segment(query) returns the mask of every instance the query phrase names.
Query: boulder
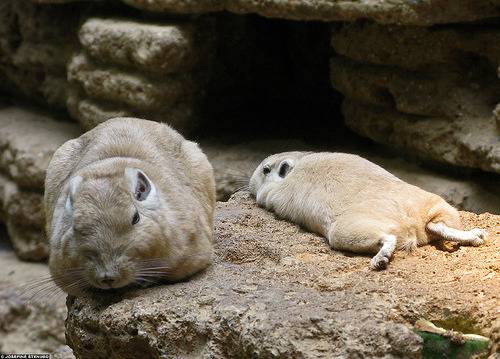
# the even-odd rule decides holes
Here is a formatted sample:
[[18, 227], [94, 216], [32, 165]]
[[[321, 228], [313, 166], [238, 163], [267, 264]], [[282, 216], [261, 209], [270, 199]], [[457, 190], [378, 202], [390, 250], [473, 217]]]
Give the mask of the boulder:
[[500, 279], [494, 274], [500, 257], [499, 216], [484, 214], [479, 216], [463, 212], [462, 217], [467, 228], [478, 226], [488, 228], [491, 240], [483, 247], [462, 247], [452, 252], [440, 251], [432, 246], [421, 247], [411, 254], [398, 252], [387, 270], [380, 272], [369, 271], [369, 258], [332, 251], [321, 237], [303, 231], [297, 226], [277, 219], [267, 211], [258, 207], [247, 194], [238, 194], [228, 201], [218, 203], [215, 222], [216, 262], [206, 271], [186, 282], [124, 292], [97, 298], [69, 298], [66, 326], [67, 341], [78, 358], [192, 357], [243, 358], [295, 357], [308, 358], [331, 357], [357, 357], [414, 358], [422, 356], [422, 340], [413, 330], [413, 324], [420, 318], [436, 321], [461, 322], [491, 338], [497, 346], [500, 339], [496, 312]]

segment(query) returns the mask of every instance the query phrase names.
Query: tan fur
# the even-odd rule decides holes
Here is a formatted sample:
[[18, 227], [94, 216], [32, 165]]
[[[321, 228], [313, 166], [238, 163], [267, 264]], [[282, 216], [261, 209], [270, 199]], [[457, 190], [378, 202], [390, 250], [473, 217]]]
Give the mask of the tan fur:
[[[445, 233], [447, 227], [457, 229], [461, 226], [458, 211], [436, 195], [404, 182], [380, 167], [363, 158], [351, 154], [335, 153], [287, 152], [267, 157], [256, 169], [250, 180], [250, 190], [260, 205], [274, 212], [279, 216], [292, 221], [327, 238], [332, 248], [360, 253], [379, 253], [372, 261], [372, 268], [377, 269], [385, 266], [396, 248], [410, 250], [427, 243], [435, 237], [446, 237], [427, 225], [431, 223], [442, 223]], [[486, 234], [480, 230], [475, 232], [456, 231], [464, 234], [464, 239], [455, 239], [464, 244], [481, 245]], [[292, 167], [283, 179], [278, 173], [281, 165], [285, 161]], [[271, 171], [265, 176], [263, 171], [266, 166]], [[384, 243], [388, 243], [382, 252], [381, 248]], [[448, 236], [447, 239], [455, 240], [454, 236]]]
[[[98, 279], [110, 272], [117, 277], [110, 287], [117, 288], [138, 282], [145, 283], [162, 278], [169, 280], [180, 280], [208, 266], [212, 259], [213, 215], [215, 204], [215, 185], [212, 167], [196, 143], [185, 140], [180, 134], [164, 124], [132, 118], [116, 118], [103, 123], [80, 137], [66, 142], [55, 153], [48, 168], [45, 185], [45, 201], [46, 227], [50, 242], [50, 256], [49, 265], [53, 278], [62, 289], [73, 295], [82, 295], [96, 288], [107, 289]], [[156, 190], [143, 201], [135, 197], [133, 185], [138, 177], [139, 171], [145, 174]], [[133, 225], [132, 220], [136, 211], [140, 217], [139, 223]], [[72, 197], [70, 186], [77, 188]]]

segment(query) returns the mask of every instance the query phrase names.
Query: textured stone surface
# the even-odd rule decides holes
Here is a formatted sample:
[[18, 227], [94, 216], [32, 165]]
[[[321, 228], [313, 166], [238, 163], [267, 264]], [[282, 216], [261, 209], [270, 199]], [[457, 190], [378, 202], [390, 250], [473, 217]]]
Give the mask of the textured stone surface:
[[346, 96], [343, 107], [346, 124], [357, 133], [424, 158], [457, 166], [479, 168], [486, 171], [500, 173], [500, 139], [494, 113], [500, 91], [500, 82], [497, 77], [496, 69], [500, 63], [500, 48], [496, 39], [500, 31], [494, 27], [460, 27], [440, 29], [432, 29], [409, 27], [383, 27], [379, 25], [352, 24], [341, 27], [333, 31], [332, 44], [335, 50], [344, 56], [334, 56], [331, 62], [331, 84]]
[[246, 195], [239, 195], [228, 202], [218, 204], [215, 224], [217, 260], [211, 268], [187, 282], [127, 292], [108, 297], [89, 299], [73, 299], [68, 302], [67, 339], [77, 356], [84, 358], [184, 357], [253, 358], [277, 357], [281, 358], [358, 357], [412, 358], [421, 355], [421, 340], [412, 330], [412, 325], [419, 317], [432, 320], [449, 319], [465, 319], [499, 343], [497, 312], [499, 278], [495, 273], [498, 269], [500, 238], [500, 220], [499, 216], [462, 214], [467, 227], [478, 225], [488, 228], [491, 238], [487, 245], [478, 248], [462, 247], [456, 252], [442, 252], [431, 246], [422, 247], [412, 254], [398, 253], [387, 271], [373, 272], [368, 269], [369, 258], [333, 252], [320, 237], [302, 231], [298, 227], [276, 219], [273, 215], [258, 207]]
[[292, 2], [276, 0], [207, 0], [203, 1], [193, 0], [121, 0], [129, 5], [152, 11], [175, 13], [199, 13], [224, 10], [241, 14], [248, 13], [256, 13], [264, 16], [298, 20], [351, 21], [362, 19], [371, 19], [381, 23], [387, 23], [423, 25], [454, 22], [471, 21], [483, 18], [489, 18], [500, 15], [499, 1], [473, 0], [439, 0], [409, 1], [401, 0], [389, 1], [369, 0], [365, 1], [349, 0], [297, 0]]
[[29, 187], [37, 189], [43, 188], [46, 168], [55, 150], [68, 139], [78, 136], [81, 130], [76, 123], [56, 121], [51, 117], [41, 113], [17, 107], [2, 107], [0, 111], [0, 171], [6, 174], [22, 187]]
[[155, 112], [176, 105], [177, 102], [184, 101], [189, 101], [194, 87], [189, 75], [183, 75], [159, 78], [159, 80], [150, 79], [140, 73], [127, 73], [115, 68], [100, 68], [94, 65], [85, 55], [81, 54], [74, 57], [68, 65], [68, 79], [79, 83], [89, 97], [117, 103], [121, 103], [134, 109]]
[[29, 0], [4, 0], [0, 5], [0, 91], [19, 95], [41, 103], [59, 107], [65, 107], [67, 87], [65, 66], [76, 43], [76, 31], [82, 6], [75, 5], [71, 8], [67, 5], [37, 5]]
[[11, 242], [18, 257], [25, 260], [42, 260], [47, 258], [49, 251], [48, 244], [44, 232], [43, 194], [40, 192], [22, 190], [12, 181], [6, 177], [0, 174], [0, 219], [6, 226], [10, 241]]
[[148, 22], [119, 18], [112, 19], [98, 18], [89, 18], [82, 24], [79, 34], [82, 50], [73, 57], [68, 66], [68, 79], [72, 85], [67, 103], [69, 113], [88, 129], [112, 117], [119, 115], [131, 115], [152, 120], [161, 120], [184, 132], [188, 132], [197, 126], [198, 118], [197, 114], [209, 75], [214, 42], [213, 23], [209, 18], [188, 22], [174, 21], [165, 24]]
[[44, 260], [48, 255], [48, 244], [44, 233], [43, 190], [46, 169], [55, 150], [68, 139], [79, 136], [81, 129], [76, 123], [56, 121], [51, 117], [31, 109], [23, 109], [16, 107], [2, 107], [0, 111], [0, 220], [6, 225], [10, 240], [19, 258], [27, 260]]
[[[3, 232], [0, 236], [0, 261], [5, 269], [0, 281], [0, 353], [58, 353], [60, 359], [67, 359], [74, 358], [70, 349], [65, 345], [64, 322], [66, 315], [65, 296], [43, 281], [49, 274], [48, 268], [45, 264], [21, 262], [17, 259], [12, 250], [5, 245], [5, 240]], [[60, 293], [56, 296], [52, 294]]]
[[202, 55], [199, 50], [195, 48], [193, 25], [189, 23], [176, 25], [150, 24], [129, 20], [122, 20], [95, 18], [90, 18], [81, 27], [79, 33], [80, 42], [85, 50], [93, 57], [102, 62], [108, 62], [137, 68], [147, 73], [151, 72], [168, 73], [189, 69]]

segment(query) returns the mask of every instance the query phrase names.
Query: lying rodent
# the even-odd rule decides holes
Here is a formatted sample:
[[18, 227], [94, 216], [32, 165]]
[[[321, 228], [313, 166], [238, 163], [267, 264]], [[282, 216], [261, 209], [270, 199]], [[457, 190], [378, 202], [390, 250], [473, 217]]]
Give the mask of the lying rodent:
[[115, 118], [100, 125], [77, 138], [66, 142], [55, 153], [48, 167], [45, 184], [45, 198], [46, 228], [50, 243], [49, 267], [54, 281], [67, 293], [78, 296], [96, 291], [119, 288], [134, 284], [145, 284], [162, 280], [176, 281], [183, 279], [208, 266], [212, 259], [213, 217], [215, 205], [215, 186], [212, 166], [196, 143], [185, 140], [180, 134], [165, 124], [133, 118]]
[[327, 238], [332, 249], [375, 254], [371, 261], [371, 269], [382, 269], [386, 267], [396, 249], [410, 250], [439, 238], [454, 241], [461, 244], [477, 246], [483, 244], [487, 233], [480, 228], [462, 232], [459, 212], [440, 197], [404, 182], [377, 165], [357, 155], [341, 153], [286, 152], [273, 155], [265, 159], [254, 172], [249, 183], [250, 192], [255, 196], [258, 204], [274, 212], [280, 217], [296, 223]]

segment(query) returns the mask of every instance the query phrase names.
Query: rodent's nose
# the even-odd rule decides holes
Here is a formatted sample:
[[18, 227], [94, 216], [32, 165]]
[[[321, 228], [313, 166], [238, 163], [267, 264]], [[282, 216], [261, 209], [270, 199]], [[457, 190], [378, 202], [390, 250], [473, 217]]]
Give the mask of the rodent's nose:
[[113, 275], [108, 273], [101, 276], [99, 279], [100, 284], [104, 286], [108, 286], [108, 287], [112, 288], [114, 284], [118, 281], [118, 277], [117, 275]]

